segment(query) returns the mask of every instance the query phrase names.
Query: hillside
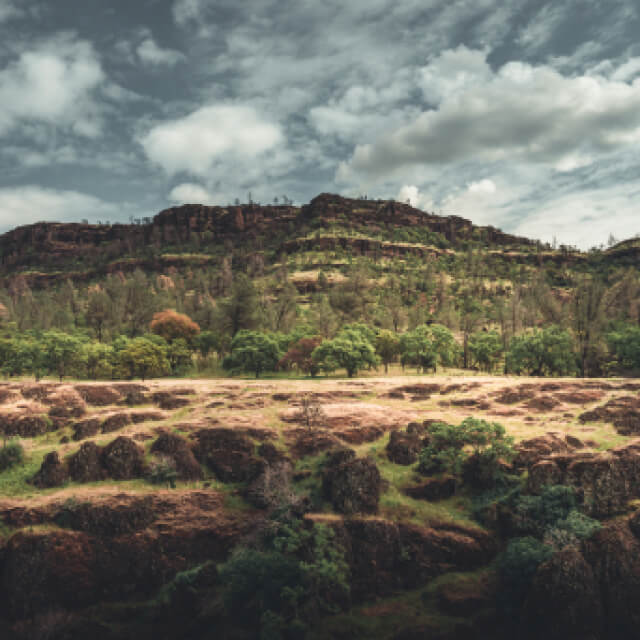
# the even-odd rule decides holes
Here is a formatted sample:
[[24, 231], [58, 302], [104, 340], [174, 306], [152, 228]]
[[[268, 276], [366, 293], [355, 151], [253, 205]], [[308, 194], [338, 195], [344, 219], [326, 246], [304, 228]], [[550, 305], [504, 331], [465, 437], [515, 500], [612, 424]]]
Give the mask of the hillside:
[[321, 194], [302, 207], [251, 204], [226, 207], [191, 205], [170, 208], [139, 224], [92, 225], [73, 223], [39, 223], [17, 228], [0, 236], [0, 277], [6, 285], [18, 273], [23, 274], [29, 286], [42, 287], [70, 278], [74, 281], [85, 281], [119, 271], [128, 272], [138, 267], [159, 273], [173, 266], [215, 264], [231, 250], [246, 258], [250, 253], [262, 253], [273, 259], [283, 252], [288, 255], [343, 250], [354, 256], [364, 256], [372, 259], [400, 257], [410, 255], [426, 258], [448, 256], [477, 245], [490, 252], [492, 259], [514, 263], [543, 264], [548, 261], [557, 264], [571, 264], [585, 258], [577, 252], [544, 250], [531, 240], [510, 235], [492, 227], [479, 227], [462, 218], [437, 216], [394, 201], [355, 200], [329, 194]]

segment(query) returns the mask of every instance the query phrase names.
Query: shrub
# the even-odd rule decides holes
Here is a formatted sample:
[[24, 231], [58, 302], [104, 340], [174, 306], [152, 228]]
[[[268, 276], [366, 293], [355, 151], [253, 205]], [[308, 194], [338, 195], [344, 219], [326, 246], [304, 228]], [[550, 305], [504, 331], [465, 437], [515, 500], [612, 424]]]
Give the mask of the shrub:
[[498, 557], [496, 561], [497, 570], [501, 580], [503, 605], [507, 613], [512, 615], [518, 611], [525, 598], [533, 578], [540, 564], [550, 558], [553, 553], [552, 549], [535, 538], [531, 537], [512, 538], [505, 550]]
[[494, 486], [503, 478], [502, 461], [508, 461], [514, 454], [513, 439], [507, 435], [503, 427], [496, 423], [489, 423], [483, 420], [468, 418], [456, 426], [443, 423], [434, 423], [428, 427], [428, 444], [420, 453], [418, 471], [427, 475], [433, 473], [445, 472], [458, 476], [463, 476], [465, 481], [474, 489], [483, 489]]
[[24, 462], [24, 449], [18, 439], [12, 439], [3, 446], [0, 450], [0, 472], [4, 471], [21, 464]]
[[170, 488], [175, 488], [178, 475], [174, 461], [170, 458], [164, 456], [152, 466], [148, 476], [151, 483], [159, 485], [164, 485]]

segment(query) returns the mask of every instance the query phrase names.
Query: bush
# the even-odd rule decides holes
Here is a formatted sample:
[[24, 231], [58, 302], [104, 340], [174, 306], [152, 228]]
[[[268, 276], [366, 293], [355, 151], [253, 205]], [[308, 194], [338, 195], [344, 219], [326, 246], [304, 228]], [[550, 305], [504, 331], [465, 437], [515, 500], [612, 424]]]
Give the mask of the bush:
[[552, 549], [535, 538], [531, 537], [520, 537], [510, 541], [505, 551], [500, 554], [496, 561], [497, 570], [501, 580], [503, 605], [507, 613], [512, 615], [517, 612], [524, 601], [532, 580], [540, 564], [550, 558], [553, 553]]
[[443, 472], [463, 477], [466, 483], [474, 489], [480, 490], [492, 487], [501, 481], [504, 475], [502, 468], [502, 461], [508, 461], [514, 456], [513, 439], [507, 435], [503, 427], [496, 423], [489, 423], [483, 420], [468, 418], [457, 426], [440, 423], [434, 423], [428, 427], [428, 444], [420, 453], [418, 471], [426, 475]]
[[24, 462], [24, 449], [18, 439], [12, 439], [0, 449], [0, 472], [4, 471], [21, 464]]
[[152, 484], [163, 485], [172, 488], [176, 488], [176, 481], [178, 477], [174, 461], [170, 458], [166, 457], [162, 457], [159, 461], [154, 464], [151, 469], [149, 475], [149, 480]]
[[515, 337], [511, 340], [506, 357], [506, 364], [508, 371], [518, 374], [526, 374], [536, 376], [572, 375], [576, 372], [576, 359], [573, 347], [573, 342], [569, 332], [556, 326], [552, 326], [534, 332], [530, 334]]
[[334, 531], [325, 526], [317, 524], [308, 529], [299, 519], [276, 523], [263, 542], [263, 548], [241, 548], [235, 551], [227, 562], [219, 567], [219, 575], [223, 590], [223, 599], [229, 615], [235, 617], [241, 616], [246, 625], [260, 629], [254, 637], [267, 638], [302, 637], [309, 624], [323, 614], [335, 612], [344, 604], [349, 592], [348, 573], [343, 550], [334, 544]]

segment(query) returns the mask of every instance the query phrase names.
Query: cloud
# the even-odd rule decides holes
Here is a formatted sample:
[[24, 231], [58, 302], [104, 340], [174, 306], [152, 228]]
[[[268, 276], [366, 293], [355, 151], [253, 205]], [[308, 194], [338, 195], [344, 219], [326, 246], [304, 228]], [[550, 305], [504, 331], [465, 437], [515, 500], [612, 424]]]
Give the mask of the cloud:
[[224, 104], [203, 107], [182, 118], [161, 123], [154, 127], [140, 139], [142, 145], [149, 159], [161, 167], [170, 175], [186, 172], [198, 176], [208, 176], [218, 161], [231, 162], [238, 159], [249, 159], [254, 158], [273, 148], [284, 139], [279, 126], [263, 119], [255, 109], [249, 106]]
[[[640, 80], [630, 85], [600, 76], [565, 77], [548, 66], [534, 66], [519, 62], [509, 62], [483, 82], [476, 82], [473, 75], [462, 87], [456, 84], [449, 88], [436, 108], [424, 111], [412, 121], [381, 136], [377, 141], [357, 146], [349, 163], [341, 168], [342, 175], [348, 175], [350, 170], [375, 176], [383, 175], [411, 165], [434, 165], [472, 160], [494, 161], [502, 159], [554, 165], [579, 154], [584, 162], [592, 152], [606, 153], [640, 141]], [[442, 60], [433, 62], [437, 67]]]
[[96, 220], [114, 220], [123, 217], [123, 212], [120, 206], [113, 203], [109, 203], [87, 194], [75, 191], [47, 189], [32, 185], [17, 187], [0, 188], [0, 230], [7, 230], [18, 224], [24, 225], [40, 221], [79, 221], [83, 219]]
[[189, 203], [194, 204], [202, 204], [215, 202], [214, 197], [201, 185], [193, 183], [183, 183], [174, 187], [171, 191], [168, 199], [173, 202], [179, 204]]
[[418, 187], [414, 185], [405, 185], [400, 188], [395, 199], [400, 202], [407, 202], [412, 206], [427, 211], [435, 208], [431, 199], [420, 191]]
[[95, 101], [94, 92], [106, 79], [93, 47], [88, 42], [74, 39], [66, 34], [39, 44], [23, 52], [0, 72], [0, 135], [6, 133], [16, 125], [33, 121], [69, 129], [78, 135], [86, 137], [97, 137], [103, 128], [99, 108]]
[[497, 189], [495, 184], [492, 180], [488, 179], [482, 179], [482, 180], [469, 184], [468, 189], [469, 193], [484, 194], [491, 194], [495, 193]]
[[15, 3], [10, 0], [0, 0], [0, 23], [5, 22], [11, 19], [21, 16], [22, 14], [21, 10], [17, 7]]
[[639, 193], [637, 186], [631, 188], [616, 185], [600, 189], [591, 189], [565, 194], [540, 203], [529, 211], [522, 221], [514, 228], [514, 232], [524, 236], [538, 238], [550, 242], [555, 237], [559, 243], [576, 246], [585, 249], [605, 243], [610, 233], [616, 237], [622, 239], [631, 237], [640, 232], [640, 225], [637, 206]]
[[171, 49], [160, 48], [152, 37], [146, 37], [138, 46], [136, 51], [138, 56], [142, 62], [149, 65], [164, 66], [173, 66], [183, 61], [186, 57], [181, 52]]

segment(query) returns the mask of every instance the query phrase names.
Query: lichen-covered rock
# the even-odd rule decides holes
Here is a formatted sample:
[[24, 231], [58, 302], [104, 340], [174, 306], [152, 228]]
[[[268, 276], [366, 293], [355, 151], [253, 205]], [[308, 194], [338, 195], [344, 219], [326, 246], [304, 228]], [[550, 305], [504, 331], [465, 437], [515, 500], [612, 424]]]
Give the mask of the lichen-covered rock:
[[86, 384], [84, 385], [75, 385], [75, 389], [84, 400], [88, 404], [96, 406], [105, 406], [118, 403], [122, 398], [122, 394], [112, 387], [108, 385], [100, 384]]
[[353, 450], [346, 450], [330, 455], [323, 470], [323, 488], [326, 496], [336, 511], [347, 514], [358, 513], [377, 513], [382, 484], [381, 476], [375, 462], [366, 458], [354, 458]]
[[161, 409], [167, 410], [171, 410], [187, 406], [190, 402], [188, 398], [185, 398], [173, 393], [165, 391], [160, 391], [153, 394], [152, 399]]
[[387, 456], [392, 462], [402, 465], [410, 465], [416, 462], [419, 453], [422, 448], [422, 439], [415, 433], [411, 433], [399, 431], [392, 431], [386, 448]]
[[101, 457], [101, 465], [105, 470], [110, 478], [123, 480], [136, 478], [142, 476], [144, 471], [143, 456], [142, 452], [132, 439], [121, 436], [110, 443], [102, 450]]
[[446, 499], [454, 495], [456, 490], [456, 477], [449, 475], [443, 475], [429, 478], [419, 485], [407, 487], [403, 489], [403, 493], [411, 498], [435, 501]]
[[534, 465], [529, 471], [528, 490], [532, 493], [539, 494], [545, 485], [554, 484], [563, 484], [573, 487], [582, 503], [583, 509], [588, 515], [601, 518], [608, 517], [626, 510], [630, 500], [640, 496], [640, 449], [633, 443], [608, 452], [599, 454], [585, 452], [563, 455], [555, 455]]
[[203, 429], [196, 433], [197, 444], [194, 450], [196, 458], [202, 463], [207, 465], [222, 482], [248, 482], [256, 478], [263, 469], [265, 463], [253, 455], [255, 446], [249, 438], [238, 433], [231, 429], [219, 428]]
[[0, 415], [0, 432], [6, 436], [18, 436], [26, 438], [36, 437], [45, 433], [51, 429], [53, 425], [52, 420], [45, 416], [41, 415], [36, 415], [27, 413], [14, 415], [10, 414], [4, 414]]
[[96, 435], [100, 430], [100, 421], [96, 418], [87, 418], [87, 419], [77, 422], [74, 426], [73, 440], [78, 441]]
[[107, 433], [115, 431], [120, 429], [130, 424], [131, 424], [131, 419], [129, 414], [120, 412], [121, 413], [116, 413], [109, 416], [102, 422], [101, 429], [102, 433]]
[[39, 488], [48, 488], [61, 486], [68, 479], [68, 474], [66, 469], [59, 457], [57, 451], [52, 451], [45, 456], [39, 470], [32, 480], [32, 484]]
[[93, 482], [101, 480], [107, 477], [107, 472], [102, 466], [101, 462], [102, 450], [98, 445], [93, 442], [86, 442], [81, 445], [78, 451], [68, 458], [68, 463], [69, 473], [72, 479], [77, 482]]
[[598, 640], [602, 638], [604, 619], [599, 589], [592, 569], [578, 550], [566, 549], [556, 553], [539, 567], [534, 578], [523, 608], [519, 637], [534, 640], [544, 638], [551, 640]]
[[202, 478], [202, 469], [195, 457], [186, 439], [176, 434], [168, 433], [162, 433], [153, 444], [151, 448], [151, 452], [168, 456], [173, 460], [179, 478], [185, 480], [196, 480]]

